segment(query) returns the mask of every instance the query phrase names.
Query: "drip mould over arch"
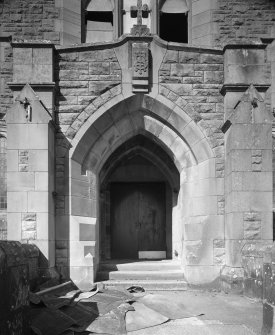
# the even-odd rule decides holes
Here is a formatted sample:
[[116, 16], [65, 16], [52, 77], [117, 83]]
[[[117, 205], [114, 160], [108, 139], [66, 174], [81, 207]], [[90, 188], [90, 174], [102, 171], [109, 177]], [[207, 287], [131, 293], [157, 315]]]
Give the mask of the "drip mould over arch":
[[70, 157], [78, 162], [82, 164], [86, 161], [88, 156], [96, 161], [97, 170], [108, 158], [113, 151], [130, 138], [138, 134], [143, 134], [159, 144], [172, 156], [179, 170], [183, 168], [206, 160], [215, 156], [204, 133], [184, 110], [177, 106], [169, 107], [169, 101], [162, 96], [158, 96], [154, 98], [147, 95], [133, 95], [126, 99], [122, 95], [112, 99], [103, 105], [89, 117], [87, 121], [81, 126], [71, 143]]

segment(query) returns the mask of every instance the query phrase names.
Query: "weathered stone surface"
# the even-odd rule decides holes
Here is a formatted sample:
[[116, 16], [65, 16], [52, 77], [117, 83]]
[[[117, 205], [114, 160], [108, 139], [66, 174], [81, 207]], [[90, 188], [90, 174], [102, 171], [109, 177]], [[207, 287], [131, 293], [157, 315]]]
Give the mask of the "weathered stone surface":
[[78, 81], [68, 80], [66, 81], [59, 81], [59, 87], [62, 88], [88, 88], [89, 86], [89, 82], [87, 81]]
[[201, 54], [200, 64], [223, 64], [224, 62], [223, 56], [222, 55], [208, 54]]
[[200, 240], [198, 241], [194, 241], [190, 242], [190, 240], [186, 246], [186, 258], [189, 264], [196, 264], [198, 263], [200, 259], [200, 255], [202, 246], [202, 241]]
[[171, 76], [185, 77], [186, 76], [194, 76], [194, 66], [191, 64], [172, 64], [171, 67]]
[[[225, 2], [223, 1], [219, 2], [219, 8], [213, 11], [213, 20], [218, 29], [214, 37], [214, 44], [217, 46], [223, 46], [227, 44], [244, 43], [242, 44], [256, 43], [260, 40], [260, 36], [268, 36], [270, 27], [272, 26], [272, 19], [274, 16], [274, 5], [263, 1], [253, 1], [253, 7], [250, 6], [251, 3], [239, 3], [237, 4], [232, 0]], [[268, 11], [269, 15], [266, 18], [262, 15], [263, 11]]]
[[230, 267], [226, 266], [222, 269], [220, 278], [221, 282], [221, 286], [225, 292], [230, 292], [228, 291], [239, 293], [237, 294], [243, 293], [243, 284], [244, 272], [243, 268], [239, 267]]
[[214, 248], [214, 261], [213, 259], [214, 265], [225, 265], [225, 248]]
[[179, 54], [179, 63], [188, 64], [188, 63], [193, 64], [201, 63], [200, 62], [200, 54], [198, 53], [188, 52], [180, 51]]
[[204, 74], [204, 82], [208, 84], [222, 84], [223, 82], [223, 72], [221, 71], [205, 71]]
[[60, 74], [67, 73], [62, 71], [68, 71], [71, 73], [77, 74], [79, 71], [81, 76], [82, 72], [84, 74], [89, 74], [89, 63], [87, 62], [79, 62], [71, 61], [67, 60], [69, 61], [60, 61], [58, 65], [59, 67]]
[[104, 92], [111, 89], [116, 85], [117, 85], [116, 83], [105, 81], [96, 81], [92, 82], [93, 81], [89, 82], [89, 92], [90, 94], [95, 96], [99, 95]]
[[92, 75], [106, 75], [110, 74], [110, 63], [108, 62], [92, 62], [94, 63], [89, 63], [89, 73]]
[[79, 240], [82, 241], [95, 241], [95, 225], [85, 224], [80, 223], [79, 226]]
[[190, 84], [164, 84], [166, 85], [162, 85], [167, 88], [176, 94], [180, 96], [187, 96], [187, 95], [191, 94], [192, 90], [192, 85]]
[[179, 52], [177, 51], [168, 50], [165, 55], [163, 62], [166, 63], [178, 63], [179, 61]]
[[248, 240], [261, 239], [261, 221], [248, 221], [244, 220], [244, 239]]
[[252, 171], [258, 172], [262, 171], [262, 159], [263, 161], [262, 155], [262, 151], [260, 150], [252, 150]]
[[77, 118], [79, 114], [77, 113], [60, 113], [59, 116], [59, 123], [65, 125], [71, 125], [76, 118]]

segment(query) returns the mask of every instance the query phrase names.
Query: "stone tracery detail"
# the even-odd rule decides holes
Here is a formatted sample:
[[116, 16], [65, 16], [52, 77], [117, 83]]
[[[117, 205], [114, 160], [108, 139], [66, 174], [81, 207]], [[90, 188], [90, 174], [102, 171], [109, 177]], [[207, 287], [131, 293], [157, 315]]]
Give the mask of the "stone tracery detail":
[[145, 50], [140, 50], [142, 51], [137, 51], [135, 55], [135, 59], [134, 70], [136, 72], [140, 74], [138, 75], [142, 75], [143, 73], [147, 73], [148, 69], [148, 58]]

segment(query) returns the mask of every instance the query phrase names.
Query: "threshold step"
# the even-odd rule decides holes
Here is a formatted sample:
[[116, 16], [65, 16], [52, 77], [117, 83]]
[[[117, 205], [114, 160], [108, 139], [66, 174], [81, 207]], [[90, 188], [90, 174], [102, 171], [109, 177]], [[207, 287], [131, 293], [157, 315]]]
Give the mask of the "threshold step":
[[135, 281], [131, 280], [109, 280], [107, 281], [102, 281], [102, 282], [105, 286], [105, 288], [114, 289], [120, 289], [124, 290], [132, 286], [140, 286], [144, 288], [145, 290], [150, 291], [185, 291], [188, 289], [188, 285], [186, 281], [184, 280], [139, 280]]
[[102, 271], [98, 272], [97, 278], [102, 281], [103, 280], [182, 280], [184, 279], [184, 275], [182, 270], [171, 270], [167, 271]]
[[171, 261], [138, 261], [134, 262], [104, 262], [99, 264], [99, 271], [105, 272], [106, 271], [151, 271], [176, 270], [180, 270], [180, 264], [179, 262]]

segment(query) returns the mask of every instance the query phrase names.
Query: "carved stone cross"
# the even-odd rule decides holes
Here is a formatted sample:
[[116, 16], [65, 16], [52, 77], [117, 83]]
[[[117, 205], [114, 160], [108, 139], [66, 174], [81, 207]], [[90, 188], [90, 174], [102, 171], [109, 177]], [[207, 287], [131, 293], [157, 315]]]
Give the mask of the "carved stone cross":
[[148, 18], [149, 12], [149, 8], [147, 4], [142, 4], [142, 0], [137, 0], [137, 6], [131, 6], [131, 17], [133, 18], [137, 18], [137, 24], [133, 26], [133, 27], [131, 30], [131, 34], [137, 36], [144, 36], [149, 35], [150, 32], [146, 25], [143, 25], [142, 22], [142, 18]]
[[142, 2], [142, 0], [137, 0], [137, 6], [131, 6], [131, 17], [136, 18], [137, 16], [137, 25], [142, 25], [142, 18], [148, 18], [149, 10], [148, 5], [146, 4], [143, 5]]

